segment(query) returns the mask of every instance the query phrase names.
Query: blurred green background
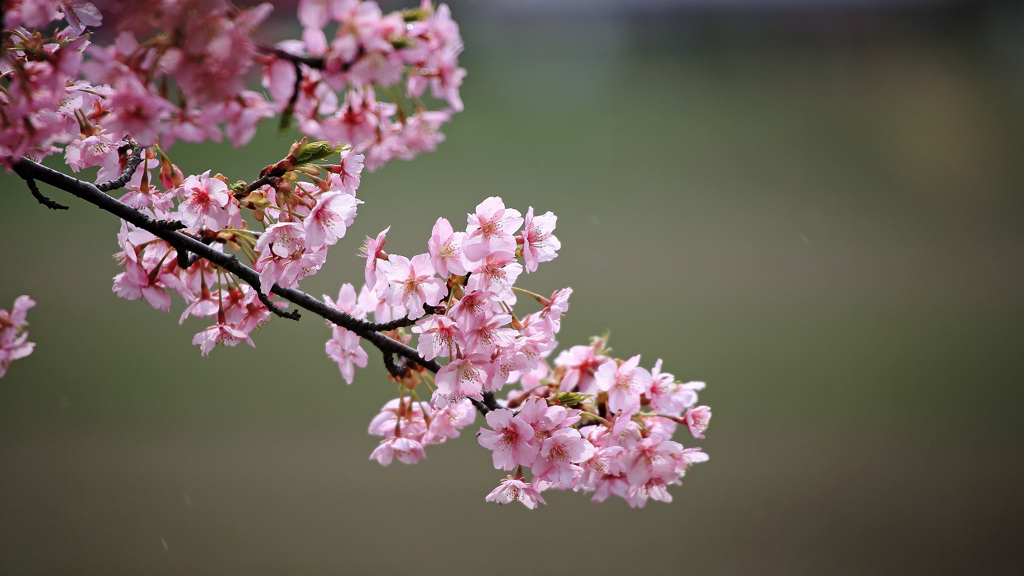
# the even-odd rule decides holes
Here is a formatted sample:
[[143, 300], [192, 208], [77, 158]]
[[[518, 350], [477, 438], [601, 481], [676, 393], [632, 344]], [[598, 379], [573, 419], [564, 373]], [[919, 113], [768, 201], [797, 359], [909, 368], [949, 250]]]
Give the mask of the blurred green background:
[[[520, 283], [543, 294], [568, 285], [575, 290], [560, 339], [564, 348], [610, 329], [617, 354], [661, 358], [678, 379], [707, 381], [701, 400], [715, 411], [704, 447], [711, 457], [671, 490], [676, 501], [631, 511], [621, 500], [592, 505], [583, 494], [549, 493], [546, 508], [498, 507], [482, 500], [502, 476], [468, 430], [417, 465], [382, 467], [366, 459], [378, 442], [365, 433], [370, 417], [394, 394], [376, 355], [349, 388], [322, 350], [330, 330], [309, 313], [299, 324], [277, 319], [255, 336], [257, 347], [218, 348], [206, 359], [189, 343], [203, 323], [177, 324], [180, 302], [167, 314], [113, 295], [115, 218], [51, 189], [72, 210], [55, 214], [35, 203], [20, 180], [0, 173], [0, 308], [29, 293], [39, 304], [28, 314], [35, 354], [13, 364], [0, 385], [0, 574], [545, 574], [571, 570], [589, 574], [1019, 574], [1024, 573], [1024, 426], [1019, 414], [1024, 398], [1024, 13], [1012, 3], [939, 3], [875, 9], [757, 10], [647, 2], [634, 5], [451, 2], [465, 39], [465, 110], [446, 129], [447, 140], [437, 152], [363, 176], [359, 217], [320, 274], [302, 284], [311, 294], [335, 293], [341, 282], [361, 279], [360, 240], [391, 224], [388, 248], [407, 255], [422, 252], [434, 218], [444, 215], [457, 224], [486, 196], [502, 195], [510, 206], [556, 212], [561, 256]], [[178, 146], [170, 152], [186, 171], [217, 170], [247, 180], [286, 151], [291, 138], [270, 131], [246, 149]]]

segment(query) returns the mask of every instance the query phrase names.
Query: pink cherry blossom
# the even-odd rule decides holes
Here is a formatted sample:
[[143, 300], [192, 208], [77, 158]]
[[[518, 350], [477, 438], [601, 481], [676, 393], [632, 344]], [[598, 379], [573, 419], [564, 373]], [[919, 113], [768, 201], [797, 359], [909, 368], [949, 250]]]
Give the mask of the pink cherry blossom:
[[382, 466], [389, 466], [395, 457], [400, 461], [406, 464], [416, 464], [421, 458], [427, 458], [422, 444], [411, 437], [387, 437], [373, 452], [370, 457], [371, 460], [377, 460]]
[[218, 178], [211, 177], [208, 171], [200, 175], [186, 178], [181, 191], [184, 199], [179, 206], [179, 213], [181, 221], [191, 229], [196, 230], [203, 227], [213, 230], [218, 230], [228, 227], [241, 227], [241, 216], [237, 205], [233, 203], [227, 184]]
[[382, 251], [386, 242], [386, 236], [390, 229], [390, 226], [379, 233], [376, 238], [366, 237], [363, 247], [361, 248], [361, 252], [366, 259], [365, 270], [365, 279], [367, 288], [372, 290], [376, 287], [377, 279], [377, 271], [378, 261], [383, 260], [387, 260], [388, 256]]
[[533, 208], [529, 206], [525, 219], [524, 227], [521, 235], [524, 266], [528, 273], [536, 271], [539, 262], [546, 262], [554, 259], [557, 255], [557, 251], [561, 246], [559, 240], [551, 233], [555, 227], [556, 217], [551, 211], [537, 217], [533, 217]]
[[479, 444], [492, 452], [493, 465], [497, 469], [513, 470], [516, 466], [532, 466], [539, 452], [539, 447], [533, 443], [534, 435], [534, 430], [532, 426], [508, 409], [499, 409], [487, 413], [485, 418], [491, 430], [481, 428], [477, 434]]
[[452, 318], [460, 325], [467, 325], [480, 320], [501, 310], [499, 302], [493, 293], [482, 290], [467, 291], [463, 296], [448, 312], [448, 316]]
[[82, 135], [72, 140], [65, 149], [65, 161], [70, 169], [76, 172], [82, 169], [94, 166], [104, 166], [110, 169], [119, 165], [118, 143], [109, 133], [99, 131], [89, 136]]
[[668, 439], [672, 438], [678, 427], [678, 423], [674, 420], [670, 418], [661, 416], [640, 416], [640, 422], [647, 431], [652, 435], [656, 435]]
[[344, 328], [335, 326], [332, 332], [332, 339], [327, 341], [326, 348], [327, 355], [336, 362], [343, 377], [348, 384], [353, 383], [355, 367], [365, 368], [369, 358], [360, 345], [360, 339], [358, 335]]
[[556, 333], [560, 331], [561, 318], [567, 313], [569, 307], [568, 300], [572, 293], [572, 289], [567, 287], [554, 292], [551, 297], [542, 301], [543, 309], [540, 314], [549, 327], [549, 332]]
[[484, 387], [491, 377], [489, 370], [490, 361], [488, 357], [479, 355], [462, 358], [455, 358], [443, 366], [435, 375], [435, 382], [437, 386], [436, 394], [448, 399], [479, 398]]
[[451, 115], [446, 111], [427, 111], [416, 112], [404, 122], [381, 121], [380, 136], [375, 144], [368, 148], [366, 154], [366, 169], [373, 171], [393, 159], [412, 160], [418, 153], [434, 151], [444, 139], [444, 135], [440, 132], [440, 126], [449, 121]]
[[[292, 62], [272, 56], [267, 56], [260, 74], [262, 86], [266, 89], [272, 100], [277, 102], [270, 104], [278, 113], [286, 106], [292, 95], [296, 80], [296, 68]], [[301, 42], [292, 40], [280, 43], [275, 47], [287, 53], [298, 56], [302, 54]], [[321, 89], [327, 91], [326, 86]]]
[[229, 346], [234, 346], [241, 342], [245, 342], [252, 346], [256, 346], [247, 334], [238, 328], [236, 324], [218, 322], [218, 323], [196, 334], [192, 341], [192, 345], [199, 345], [203, 356], [207, 356], [214, 346], [218, 344]]
[[258, 123], [265, 119], [273, 117], [275, 113], [270, 103], [259, 93], [243, 89], [236, 98], [220, 104], [211, 110], [210, 116], [225, 119], [225, 132], [235, 147], [239, 147], [249, 143], [256, 134]]
[[490, 391], [495, 392], [500, 391], [505, 384], [513, 380], [522, 371], [528, 368], [528, 357], [523, 353], [520, 339], [514, 339], [510, 345], [496, 348], [492, 362], [494, 368], [492, 377], [485, 388]]
[[378, 131], [383, 118], [389, 117], [393, 112], [394, 105], [378, 102], [372, 89], [352, 90], [347, 92], [344, 103], [337, 112], [321, 120], [310, 119], [303, 122], [300, 127], [302, 131], [316, 138], [325, 140], [336, 146], [348, 144], [357, 151], [364, 150], [370, 145]]
[[[149, 158], [136, 171], [126, 186], [127, 191], [119, 200], [135, 208], [150, 208], [155, 216], [161, 219], [171, 219], [171, 213], [175, 210], [175, 192], [168, 192], [160, 189], [158, 179], [153, 177], [151, 170], [160, 166], [159, 159]], [[116, 175], [120, 170], [119, 166], [112, 172]]]
[[254, 269], [260, 273], [261, 291], [268, 295], [274, 284], [278, 283], [283, 287], [293, 287], [302, 278], [318, 270], [326, 258], [326, 247], [322, 246], [309, 250], [305, 243], [305, 236], [303, 226], [296, 222], [280, 222], [269, 227], [261, 236], [254, 247], [260, 255], [254, 264]]
[[682, 450], [683, 446], [676, 442], [665, 439], [659, 436], [651, 436], [642, 440], [632, 447], [627, 448], [625, 457], [627, 458], [626, 471], [627, 478], [630, 484], [636, 486], [645, 484], [653, 478], [670, 481], [674, 481], [678, 476], [676, 463], [672, 455]]
[[358, 305], [360, 310], [365, 310], [368, 316], [370, 312], [373, 312], [373, 317], [376, 322], [390, 322], [407, 316], [407, 312], [404, 306], [400, 305], [389, 305], [373, 291], [367, 288], [364, 283], [359, 295]]
[[441, 443], [450, 438], [459, 437], [461, 429], [475, 422], [476, 411], [469, 400], [464, 399], [458, 402], [450, 403], [432, 414], [428, 430], [423, 441], [425, 445]]
[[[546, 362], [539, 362], [536, 367], [525, 371], [521, 369], [518, 374], [512, 374], [509, 379], [509, 382], [519, 382], [525, 390], [530, 390], [542, 385], [551, 382], [548, 379], [551, 374], [551, 370]], [[514, 390], [509, 392], [511, 402], [512, 396], [518, 393]]]
[[644, 369], [637, 367], [641, 356], [637, 355], [618, 365], [613, 361], [607, 361], [598, 368], [594, 375], [598, 389], [608, 392], [608, 407], [613, 413], [639, 407], [641, 394], [648, 386], [651, 374]]
[[456, 111], [460, 111], [464, 108], [459, 93], [459, 87], [467, 72], [457, 66], [457, 58], [463, 48], [458, 26], [451, 18], [450, 10], [447, 5], [442, 4], [437, 6], [431, 17], [421, 22], [413, 23], [410, 28], [410, 34], [421, 39], [421, 43], [427, 47], [419, 57], [417, 64], [418, 74], [409, 76], [408, 87], [410, 94], [419, 97], [429, 79], [433, 97], [445, 100]]
[[[272, 313], [259, 298], [258, 292], [247, 285], [241, 285], [240, 287], [229, 290], [224, 302], [224, 310], [226, 318], [229, 323], [236, 323], [239, 329], [247, 334], [269, 322]], [[277, 304], [283, 306], [282, 302]]]
[[198, 297], [194, 298], [185, 309], [179, 319], [179, 325], [182, 325], [188, 317], [193, 316], [199, 318], [212, 316], [218, 313], [221, 309], [222, 294], [219, 290], [215, 293], [210, 291], [209, 287], [204, 284]]
[[564, 369], [564, 374], [559, 388], [559, 392], [567, 392], [575, 390], [581, 393], [587, 394], [596, 393], [597, 385], [594, 374], [598, 368], [607, 362], [608, 358], [597, 353], [594, 346], [575, 346], [561, 352], [555, 359], [555, 365]]
[[381, 272], [381, 281], [378, 285], [381, 295], [390, 306], [401, 305], [406, 308], [410, 319], [417, 318], [423, 314], [423, 306], [436, 306], [445, 295], [446, 290], [444, 281], [436, 277], [428, 254], [419, 254], [411, 260], [401, 255], [391, 255], [388, 260], [379, 264]]
[[500, 348], [509, 347], [514, 343], [516, 336], [516, 331], [506, 327], [511, 322], [512, 318], [509, 314], [497, 314], [486, 317], [480, 317], [465, 327], [463, 332], [465, 336], [467, 350], [476, 353], [491, 355]]
[[125, 271], [114, 277], [113, 291], [120, 297], [130, 300], [136, 300], [143, 297], [156, 309], [165, 311], [169, 310], [171, 303], [171, 296], [165, 292], [166, 286], [160, 282], [152, 271], [144, 269], [136, 259], [124, 259]]
[[[329, 21], [337, 17], [337, 10], [336, 6], [346, 3], [336, 0], [301, 0], [298, 4], [298, 18], [300, 23], [307, 28], [322, 28], [326, 26]], [[347, 4], [354, 4], [356, 0], [347, 0]]]
[[13, 306], [10, 311], [0, 308], [0, 378], [2, 378], [13, 361], [29, 356], [34, 351], [35, 343], [27, 341], [28, 335], [25, 331], [27, 311], [37, 303], [25, 294], [16, 298]]
[[417, 350], [427, 361], [439, 356], [450, 357], [457, 355], [465, 344], [464, 336], [455, 321], [445, 316], [433, 315], [427, 315], [410, 329], [415, 333], [420, 333]]
[[369, 434], [388, 437], [405, 436], [413, 438], [420, 437], [427, 431], [428, 425], [426, 419], [430, 414], [429, 407], [408, 397], [395, 398], [387, 402], [381, 410], [371, 421], [369, 427]]
[[594, 447], [590, 442], [583, 438], [578, 430], [571, 428], [561, 428], [552, 433], [550, 437], [545, 439], [538, 458], [532, 467], [535, 477], [551, 482], [556, 486], [569, 487], [585, 470], [578, 464], [591, 458], [595, 451]]
[[388, 45], [384, 51], [365, 52], [349, 69], [346, 77], [353, 85], [369, 85], [373, 84], [392, 85], [396, 83], [402, 78], [404, 59], [402, 54], [394, 50], [392, 46]]
[[[193, 102], [200, 105], [215, 104], [232, 98], [244, 89], [243, 76], [253, 62], [256, 49], [250, 37], [252, 32], [272, 11], [271, 3], [264, 3], [245, 10], [227, 10], [225, 5], [214, 5], [207, 9], [201, 19], [191, 15], [189, 25], [180, 27], [173, 43], [160, 54], [159, 67], [170, 75]], [[185, 9], [183, 16], [190, 16]]]
[[120, 77], [114, 84], [114, 92], [109, 99], [108, 105], [112, 114], [105, 120], [104, 127], [117, 138], [127, 134], [140, 145], [146, 147], [155, 143], [158, 135], [164, 128], [166, 123], [175, 107], [167, 100], [155, 94], [147, 88], [134, 76], [129, 75]]
[[514, 235], [523, 223], [523, 219], [518, 211], [514, 209], [506, 209], [501, 197], [489, 197], [478, 205], [475, 213], [467, 215], [467, 228], [463, 243], [463, 250], [466, 257], [472, 261], [484, 260], [490, 255], [496, 252], [514, 253], [516, 245]]
[[500, 251], [487, 254], [483, 260], [478, 261], [470, 269], [472, 273], [467, 284], [467, 290], [479, 290], [493, 292], [497, 298], [510, 304], [515, 303], [516, 298], [512, 288], [523, 269], [521, 265], [516, 261], [513, 253]]
[[337, 184], [340, 190], [346, 193], [354, 196], [359, 186], [361, 179], [361, 173], [364, 167], [364, 155], [355, 153], [350, 150], [344, 150], [340, 153], [341, 157], [341, 164], [326, 167], [329, 171], [337, 176]]
[[681, 475], [685, 473], [693, 464], [705, 462], [709, 460], [709, 456], [698, 447], [687, 448], [675, 453], [672, 455], [677, 465], [677, 472]]
[[537, 507], [538, 503], [546, 504], [546, 502], [532, 483], [526, 482], [519, 478], [515, 478], [509, 476], [502, 480], [500, 484], [485, 497], [485, 501], [501, 504], [507, 504], [511, 502], [518, 501], [531, 510]]
[[[84, 32], [86, 26], [96, 27], [102, 25], [102, 16], [97, 8], [90, 2], [82, 0], [62, 0], [60, 3], [60, 8], [71, 29], [74, 34], [79, 35]], [[33, 2], [26, 2], [30, 4]]]
[[325, 303], [334, 308], [360, 319], [366, 318], [366, 312], [362, 307], [353, 285], [350, 283], [344, 283], [341, 287], [336, 301], [327, 295], [323, 296]]
[[573, 425], [580, 420], [579, 410], [568, 409], [560, 405], [549, 406], [546, 400], [535, 395], [523, 402], [519, 415], [535, 429], [539, 436], [544, 436], [550, 433]]
[[[215, 250], [247, 261], [259, 275], [259, 290], [205, 259], [183, 268], [169, 242], [123, 222], [119, 236], [121, 273], [114, 278], [114, 292], [167, 310], [175, 292], [185, 301], [183, 316], [212, 317], [217, 322], [192, 338], [205, 357], [218, 344], [236, 346], [273, 315], [264, 303], [275, 285], [291, 288], [324, 265], [328, 248], [342, 239], [355, 219], [362, 172], [433, 149], [445, 139], [440, 128], [464, 107], [459, 92], [465, 73], [457, 64], [463, 41], [447, 7], [422, 0], [418, 8], [386, 13], [372, 0], [299, 0], [300, 37], [269, 48], [252, 41], [253, 29], [269, 15], [270, 3], [239, 10], [224, 3], [158, 2], [108, 18], [107, 28], [121, 31], [112, 45], [87, 47], [95, 37], [80, 34], [101, 22], [100, 10], [85, 0], [29, 0], [5, 4], [6, 54], [0, 63], [0, 162], [10, 169], [23, 155], [37, 160], [62, 151], [71, 171], [98, 166], [97, 181], [116, 179], [130, 157], [125, 144], [140, 143], [148, 160], [131, 178], [121, 199], [149, 217], [185, 223], [184, 232]], [[521, 275], [558, 256], [555, 214], [520, 213], [495, 195], [479, 203], [459, 232], [444, 217], [436, 220], [424, 253], [408, 257], [383, 251], [389, 227], [365, 244], [365, 286], [342, 285], [336, 300], [324, 296], [325, 303], [360, 320], [411, 319], [375, 332], [370, 324], [334, 326], [324, 349], [348, 384], [369, 360], [360, 343], [387, 338], [416, 349], [426, 361], [398, 378], [399, 394], [370, 421], [369, 433], [385, 437], [370, 457], [386, 467], [396, 458], [410, 465], [427, 456], [424, 447], [454, 438], [483, 411], [487, 425], [476, 434], [497, 469], [514, 470], [485, 500], [536, 507], [547, 489], [592, 491], [595, 502], [616, 495], [633, 507], [673, 499], [668, 489], [708, 455], [671, 440], [684, 423], [692, 436], [703, 439], [712, 413], [709, 407], [696, 405], [701, 382], [680, 383], [657, 362], [651, 372], [639, 367], [640, 356], [613, 358], [603, 339], [568, 349], [550, 361], [572, 289], [564, 288], [545, 298], [517, 286]], [[285, 160], [260, 173], [259, 189], [242, 191], [211, 172], [186, 176], [164, 153], [174, 141], [221, 141], [225, 133], [236, 146], [252, 139], [259, 121], [278, 113], [314, 139], [327, 139], [339, 152], [338, 164]], [[10, 313], [0, 310], [0, 377], [13, 360], [33, 352], [24, 329], [25, 311], [35, 303], [23, 295]], [[258, 59], [265, 94], [245, 89], [244, 76]], [[519, 309], [516, 298], [525, 293], [540, 303], [541, 309]], [[420, 400], [423, 387], [433, 391], [428, 401]], [[10, 30], [21, 25], [49, 30]], [[63, 17], [70, 26], [48, 24]]]
[[538, 367], [543, 358], [547, 356], [557, 345], [554, 334], [549, 330], [550, 326], [544, 323], [536, 324], [526, 324], [525, 330], [518, 337], [519, 352], [524, 356], [525, 365], [522, 369], [532, 370]]
[[363, 202], [344, 192], [329, 192], [322, 195], [317, 199], [317, 203], [303, 221], [307, 245], [312, 248], [332, 245], [345, 235], [347, 228], [352, 225], [356, 215], [357, 205]]
[[619, 438], [620, 443], [626, 444], [639, 438], [639, 424], [633, 420], [633, 417], [639, 413], [641, 407], [639, 402], [619, 411], [610, 419], [613, 424], [611, 432]]
[[681, 414], [685, 406], [681, 405], [675, 393], [678, 387], [672, 374], [661, 371], [662, 359], [658, 358], [651, 372], [651, 380], [648, 388], [644, 393], [648, 398], [652, 409], [656, 412], [664, 414]]
[[438, 218], [433, 227], [431, 237], [428, 243], [428, 249], [433, 266], [439, 275], [446, 277], [450, 274], [465, 275], [467, 271], [465, 265], [461, 247], [463, 232], [454, 232], [452, 226], [446, 218]]
[[617, 476], [624, 472], [624, 464], [620, 457], [625, 448], [615, 445], [607, 445], [607, 429], [599, 426], [592, 426], [587, 428], [587, 438], [595, 448], [590, 458], [580, 463], [583, 473], [578, 480], [578, 487], [585, 490], [595, 490], [600, 479]]
[[660, 479], [654, 478], [641, 485], [630, 485], [623, 497], [631, 508], [640, 508], [644, 507], [648, 499], [651, 499], [668, 503], [672, 501], [672, 496], [667, 490], [666, 483]]
[[706, 437], [702, 434], [708, 427], [711, 417], [711, 409], [707, 406], [699, 406], [688, 409], [685, 416], [685, 421], [688, 429], [694, 438], [702, 439]]
[[208, 140], [218, 142], [222, 141], [222, 134], [217, 124], [221, 119], [222, 110], [218, 107], [183, 109], [174, 109], [166, 123], [160, 136], [162, 145], [169, 147], [179, 140], [192, 143], [200, 143]]

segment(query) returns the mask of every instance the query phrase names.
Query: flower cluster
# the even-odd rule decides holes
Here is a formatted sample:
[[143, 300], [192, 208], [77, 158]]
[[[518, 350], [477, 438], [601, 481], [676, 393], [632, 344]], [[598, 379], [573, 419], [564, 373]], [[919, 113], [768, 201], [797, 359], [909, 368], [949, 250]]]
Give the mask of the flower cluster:
[[[395, 329], [391, 337], [410, 344], [416, 335], [416, 348], [424, 360], [446, 359], [432, 379], [412, 368], [391, 373], [402, 385], [403, 395], [387, 404], [370, 427], [370, 432], [386, 437], [370, 457], [387, 466], [394, 458], [412, 464], [425, 456], [424, 446], [453, 435], [435, 429], [456, 430], [472, 423], [469, 400], [482, 403], [505, 389], [507, 398], [486, 414], [487, 427], [478, 431], [478, 442], [492, 453], [494, 468], [515, 472], [486, 498], [500, 502], [517, 500], [531, 508], [544, 499], [539, 494], [548, 488], [593, 491], [596, 502], [615, 494], [634, 506], [643, 506], [649, 498], [670, 502], [667, 486], [677, 483], [691, 465], [708, 458], [699, 448], [685, 449], [671, 438], [678, 424], [684, 422], [694, 436], [702, 438], [710, 416], [708, 407], [694, 407], [703, 382], [679, 383], [656, 363], [652, 371], [639, 367], [639, 355], [624, 361], [608, 357], [603, 340], [566, 350], [548, 363], [572, 289], [557, 290], [549, 299], [514, 286], [521, 273], [535, 271], [539, 263], [554, 259], [561, 244], [553, 234], [556, 218], [551, 212], [535, 216], [531, 207], [525, 216], [491, 196], [467, 216], [466, 230], [458, 232], [442, 217], [435, 224], [425, 252], [411, 258], [383, 251], [388, 229], [365, 243], [366, 283], [358, 293], [352, 285], [344, 285], [334, 305], [362, 319], [372, 313], [379, 322], [403, 317], [415, 322], [410, 333]], [[356, 336], [337, 326], [326, 348], [348, 382], [365, 355]], [[517, 293], [534, 297], [541, 309], [522, 317], [516, 315]], [[422, 381], [433, 385], [429, 402], [421, 402], [415, 392]], [[527, 468], [533, 476], [528, 483], [523, 477]]]
[[475, 419], [476, 412], [471, 403], [466, 399], [435, 409], [427, 403], [421, 402], [411, 397], [404, 397], [389, 401], [371, 422], [369, 428], [371, 434], [386, 437], [369, 457], [386, 466], [395, 458], [410, 465], [425, 457], [424, 446], [439, 444], [450, 438], [459, 437], [461, 429], [471, 424]]
[[[447, 357], [449, 361], [437, 371], [433, 405], [445, 405], [466, 398], [481, 399], [484, 392], [497, 392], [516, 372], [537, 368], [541, 355], [551, 351], [570, 290], [559, 291], [541, 310], [519, 320], [511, 311], [516, 302], [514, 283], [524, 270], [535, 270], [538, 263], [553, 259], [560, 244], [552, 232], [556, 218], [551, 212], [535, 218], [531, 207], [525, 218], [516, 210], [506, 208], [498, 196], [483, 201], [468, 218], [466, 231], [456, 232], [450, 222], [442, 217], [436, 221], [426, 251], [411, 258], [383, 251], [388, 229], [364, 244], [366, 282], [357, 296], [353, 286], [343, 286], [335, 306], [361, 319], [372, 313], [378, 323], [404, 318], [414, 323], [411, 331], [419, 335], [416, 349], [426, 361]], [[349, 358], [358, 357], [358, 342], [345, 338], [345, 329], [338, 327], [328, 349], [346, 374]], [[411, 334], [394, 334], [395, 338], [411, 341]]]
[[[276, 51], [264, 58], [263, 83], [273, 98], [275, 111], [296, 116], [303, 133], [337, 144], [346, 143], [366, 155], [368, 169], [373, 170], [393, 158], [410, 159], [420, 152], [433, 150], [444, 137], [437, 131], [454, 113], [462, 110], [459, 88], [466, 72], [456, 64], [462, 45], [457, 24], [452, 20], [447, 6], [441, 5], [435, 9], [425, 0], [418, 9], [384, 14], [376, 3], [354, 0], [309, 0], [300, 3], [298, 16], [303, 28], [302, 39], [279, 43]], [[429, 111], [422, 98], [429, 85], [433, 97], [448, 104], [444, 109]], [[336, 30], [330, 39], [323, 29], [329, 26]], [[379, 92], [387, 94], [390, 101], [378, 99]]]
[[[511, 397], [506, 407], [486, 414], [489, 429], [483, 428], [478, 433], [479, 444], [492, 451], [494, 467], [514, 472], [486, 498], [504, 503], [515, 498], [531, 509], [540, 500], [539, 493], [549, 488], [594, 492], [593, 501], [602, 501], [612, 495], [623, 498], [632, 507], [643, 507], [649, 499], [671, 502], [667, 487], [678, 483], [689, 467], [708, 458], [699, 448], [686, 448], [671, 439], [679, 423], [685, 423], [694, 437], [702, 438], [711, 414], [706, 406], [694, 407], [703, 382], [677, 383], [672, 375], [660, 371], [660, 359], [651, 372], [638, 366], [639, 355], [624, 361], [606, 356], [603, 339], [595, 339], [591, 346], [576, 346], [556, 356], [553, 373], [542, 375], [539, 385], [526, 389], [522, 395]], [[530, 483], [524, 481], [523, 470], [529, 468], [533, 474]]]
[[27, 310], [35, 306], [35, 302], [27, 295], [22, 295], [16, 299], [11, 310], [0, 309], [0, 377], [3, 377], [12, 362], [30, 355], [34, 349], [35, 343], [27, 341], [28, 333], [23, 330], [27, 324], [26, 319]]
[[[118, 240], [122, 250], [116, 257], [125, 270], [114, 278], [114, 292], [129, 300], [144, 298], [156, 309], [169, 310], [172, 293], [177, 293], [187, 304], [179, 322], [191, 316], [215, 318], [215, 324], [196, 335], [193, 341], [206, 356], [216, 343], [233, 346], [242, 341], [253, 345], [248, 333], [269, 320], [268, 298], [274, 286], [294, 288], [300, 279], [315, 273], [325, 261], [328, 248], [342, 238], [354, 220], [360, 200], [355, 197], [362, 170], [362, 155], [345, 150], [339, 152], [324, 143], [302, 143], [296, 143], [287, 158], [265, 169], [261, 178], [254, 183], [229, 185], [224, 176], [207, 173], [185, 177], [165, 156], [147, 158], [129, 182], [122, 201], [159, 220], [181, 222], [183, 232], [221, 251], [228, 246], [246, 255], [259, 275], [260, 292], [204, 259], [184, 268], [173, 246], [153, 234], [123, 221]], [[247, 211], [263, 230], [251, 230], [241, 212]], [[339, 154], [339, 164], [312, 164], [316, 160]]]
[[[158, 142], [165, 150], [175, 142], [220, 141], [225, 134], [236, 147], [250, 142], [260, 121], [280, 114], [298, 119], [299, 129], [309, 136], [365, 153], [371, 170], [394, 158], [410, 159], [418, 153], [432, 150], [443, 138], [438, 129], [462, 108], [458, 90], [465, 72], [456, 63], [463, 44], [446, 5], [435, 8], [426, 0], [417, 9], [383, 14], [376, 2], [356, 0], [300, 0], [299, 16], [304, 28], [302, 40], [285, 41], [275, 48], [256, 43], [251, 36], [273, 9], [269, 2], [241, 10], [225, 3], [182, 0], [110, 4], [107, 25], [117, 35], [111, 45], [91, 45], [86, 29], [104, 24], [104, 17], [91, 3], [82, 1], [24, 0], [5, 4], [0, 63], [0, 163], [9, 167], [22, 156], [40, 159], [64, 148], [65, 162], [75, 171], [99, 165], [101, 180], [115, 176], [122, 158], [118, 151], [130, 140], [146, 148]], [[246, 87], [246, 78], [257, 66], [270, 97]], [[447, 106], [432, 111], [422, 97], [428, 85], [434, 98]], [[329, 43], [322, 29], [328, 22], [337, 25], [336, 35]], [[65, 25], [46, 35], [39, 31], [55, 20]], [[383, 91], [391, 101], [376, 98]]]

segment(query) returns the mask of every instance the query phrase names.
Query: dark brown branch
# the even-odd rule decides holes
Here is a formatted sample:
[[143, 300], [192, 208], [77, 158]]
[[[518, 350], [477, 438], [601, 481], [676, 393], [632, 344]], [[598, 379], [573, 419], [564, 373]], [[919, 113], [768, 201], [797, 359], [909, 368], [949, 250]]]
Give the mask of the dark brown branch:
[[417, 320], [413, 320], [406, 317], [402, 317], [389, 322], [377, 323], [370, 323], [369, 325], [373, 330], [383, 332], [397, 329], [399, 328], [413, 326]]
[[403, 363], [400, 365], [396, 363], [394, 354], [390, 353], [383, 353], [383, 362], [390, 375], [397, 380], [400, 380], [408, 374], [409, 370], [407, 366]]
[[258, 44], [256, 46], [257, 50], [265, 54], [274, 55], [272, 56], [298, 64], [303, 64], [314, 69], [323, 69], [325, 65], [325, 60], [321, 57], [314, 57], [297, 55], [275, 47]]
[[[156, 220], [100, 191], [94, 184], [82, 181], [24, 158], [14, 164], [15, 172], [24, 179], [40, 181], [78, 197], [166, 241], [180, 253], [187, 252], [197, 255], [233, 274], [259, 291], [260, 287], [259, 273], [239, 261], [235, 256], [218, 251], [198, 240], [176, 230], [165, 222]], [[385, 354], [396, 354], [435, 373], [442, 367], [436, 361], [423, 359], [416, 350], [377, 331], [374, 324], [354, 317], [332, 307], [302, 291], [289, 288], [283, 288], [275, 283], [270, 292], [292, 303], [355, 333], [372, 344]]]
[[275, 174], [266, 174], [247, 186], [243, 192], [236, 194], [236, 197], [243, 197], [247, 194], [265, 185], [276, 186], [276, 182], [280, 180], [280, 176]]
[[106, 182], [98, 183], [95, 186], [101, 191], [106, 192], [123, 187], [127, 184], [138, 167], [141, 163], [144, 156], [140, 147], [133, 142], [131, 142], [120, 150], [122, 151], [129, 150], [133, 153], [128, 160], [125, 168], [118, 178]]
[[497, 404], [493, 392], [487, 391], [483, 393], [483, 401], [479, 401], [471, 398], [469, 398], [470, 401], [477, 410], [479, 412], [483, 415], [485, 415], [489, 412], [500, 408]]
[[[25, 180], [33, 196], [39, 203], [52, 210], [68, 210], [68, 206], [63, 205], [56, 202], [43, 195], [39, 190], [33, 178], [21, 176], [26, 179]], [[17, 173], [17, 166], [15, 166], [15, 170]]]
[[[298, 321], [301, 317], [300, 313], [296, 310], [289, 311], [283, 310], [270, 301], [268, 296], [261, 291], [260, 291], [258, 286], [256, 286], [257, 296], [261, 303], [271, 312], [277, 316], [292, 320]], [[277, 286], [275, 283], [275, 289]]]

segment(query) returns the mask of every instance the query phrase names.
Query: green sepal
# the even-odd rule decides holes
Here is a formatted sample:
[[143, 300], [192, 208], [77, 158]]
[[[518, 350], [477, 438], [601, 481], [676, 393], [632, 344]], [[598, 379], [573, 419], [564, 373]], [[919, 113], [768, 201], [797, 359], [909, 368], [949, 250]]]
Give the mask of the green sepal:
[[405, 22], [412, 22], [425, 20], [429, 15], [429, 11], [419, 8], [411, 8], [400, 11]]
[[292, 153], [295, 159], [294, 165], [299, 166], [326, 159], [340, 151], [341, 149], [333, 146], [328, 142], [322, 141], [300, 144]]
[[557, 395], [556, 398], [558, 403], [569, 408], [578, 408], [587, 402], [592, 396], [591, 394], [585, 394], [574, 392], [565, 392]]

